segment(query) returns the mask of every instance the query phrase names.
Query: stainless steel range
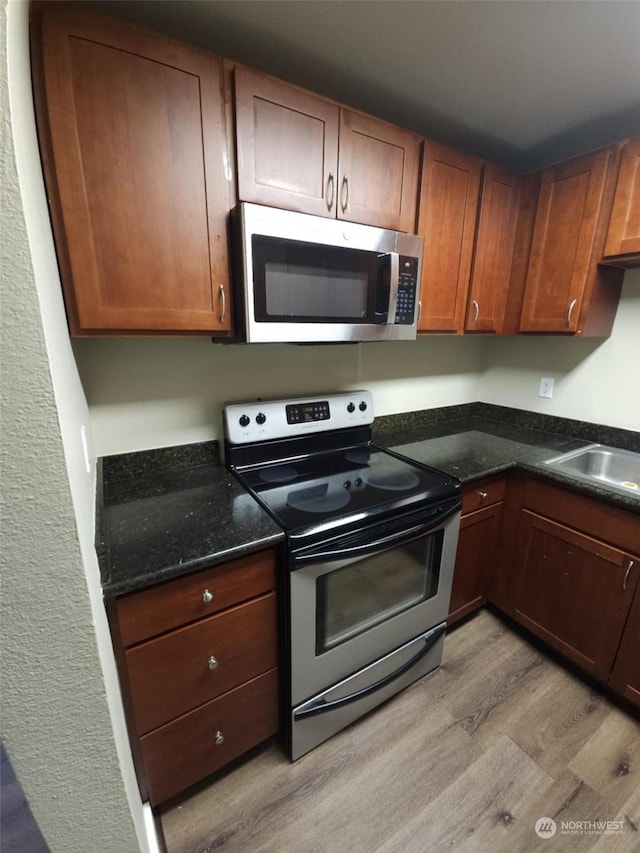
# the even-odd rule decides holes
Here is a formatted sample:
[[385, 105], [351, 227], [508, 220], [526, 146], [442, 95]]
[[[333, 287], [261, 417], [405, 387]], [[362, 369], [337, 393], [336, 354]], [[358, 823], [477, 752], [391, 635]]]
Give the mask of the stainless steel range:
[[373, 405], [370, 392], [358, 391], [325, 396], [235, 404], [225, 407], [225, 445], [227, 465], [286, 532], [282, 591], [286, 618], [286, 732], [290, 756], [293, 761], [440, 664], [460, 520], [461, 494], [459, 481], [372, 444]]

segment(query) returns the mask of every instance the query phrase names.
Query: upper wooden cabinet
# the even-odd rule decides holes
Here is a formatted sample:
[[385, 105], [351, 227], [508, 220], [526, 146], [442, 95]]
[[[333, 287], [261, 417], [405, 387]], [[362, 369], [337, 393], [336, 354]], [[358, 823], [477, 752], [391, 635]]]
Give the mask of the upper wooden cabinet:
[[414, 231], [417, 194], [420, 140], [416, 135], [378, 119], [351, 110], [266, 75], [241, 67], [234, 69], [236, 108], [238, 196], [242, 200], [404, 231]]
[[518, 212], [519, 178], [507, 171], [436, 143], [426, 141], [424, 147], [418, 230], [425, 240], [422, 269], [420, 331], [455, 332], [502, 332]]
[[424, 241], [418, 329], [422, 331], [459, 332], [463, 330], [472, 257], [482, 164], [479, 159], [427, 140], [424, 145], [421, 189], [418, 222], [418, 234], [423, 235]]
[[610, 212], [619, 157], [619, 146], [613, 146], [542, 171], [541, 182], [526, 279], [520, 324], [520, 332], [560, 332], [578, 335], [608, 335], [611, 331], [619, 298], [623, 271], [597, 265], [602, 257], [605, 232]]
[[605, 259], [614, 258], [623, 266], [640, 266], [640, 138], [627, 141], [623, 149], [604, 252]]
[[231, 328], [226, 221], [230, 205], [229, 182], [224, 166], [228, 161], [220, 61], [213, 56], [186, 45], [70, 5], [42, 4], [35, 19], [34, 72], [39, 132], [58, 255], [71, 330], [76, 335], [225, 331]]
[[465, 331], [502, 333], [510, 281], [510, 275], [518, 215], [520, 184], [519, 176], [490, 164], [484, 164], [472, 269], [467, 304]]

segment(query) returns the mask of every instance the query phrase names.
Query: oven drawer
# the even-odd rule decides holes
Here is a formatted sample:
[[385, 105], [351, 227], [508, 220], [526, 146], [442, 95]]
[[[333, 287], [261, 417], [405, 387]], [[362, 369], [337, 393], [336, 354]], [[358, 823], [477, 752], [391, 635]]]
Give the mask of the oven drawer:
[[272, 593], [136, 646], [125, 652], [126, 667], [132, 699], [133, 713], [138, 734], [143, 734], [276, 666], [276, 595]]
[[249, 555], [225, 564], [212, 567], [118, 599], [116, 603], [118, 624], [122, 645], [126, 647], [182, 625], [209, 616], [226, 608], [271, 591], [275, 589], [275, 556], [273, 550]]
[[503, 477], [498, 479], [484, 480], [480, 480], [465, 486], [463, 492], [462, 515], [472, 512], [503, 500], [506, 489], [506, 479]]
[[278, 672], [275, 668], [222, 696], [142, 737], [140, 741], [150, 800], [155, 805], [180, 792], [274, 734], [278, 728]]
[[444, 623], [419, 636], [326, 690], [294, 708], [291, 713], [291, 759], [295, 760], [381, 703], [438, 667], [442, 658], [445, 629]]

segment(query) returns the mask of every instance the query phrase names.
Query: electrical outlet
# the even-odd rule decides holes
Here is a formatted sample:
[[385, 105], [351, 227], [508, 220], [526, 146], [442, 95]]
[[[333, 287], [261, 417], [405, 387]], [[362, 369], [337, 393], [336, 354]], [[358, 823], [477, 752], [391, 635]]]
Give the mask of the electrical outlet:
[[538, 396], [541, 398], [552, 398], [553, 394], [554, 378], [542, 377], [540, 381], [539, 391]]

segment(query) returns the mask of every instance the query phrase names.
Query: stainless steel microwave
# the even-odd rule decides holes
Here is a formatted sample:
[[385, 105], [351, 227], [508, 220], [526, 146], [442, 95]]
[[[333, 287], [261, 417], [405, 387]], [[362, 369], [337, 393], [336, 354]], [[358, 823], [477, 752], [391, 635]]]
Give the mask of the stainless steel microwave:
[[236, 260], [238, 318], [244, 321], [243, 337], [248, 342], [273, 342], [324, 343], [416, 339], [418, 298], [423, 241], [421, 237], [379, 228], [241, 202], [234, 211], [234, 233]]

